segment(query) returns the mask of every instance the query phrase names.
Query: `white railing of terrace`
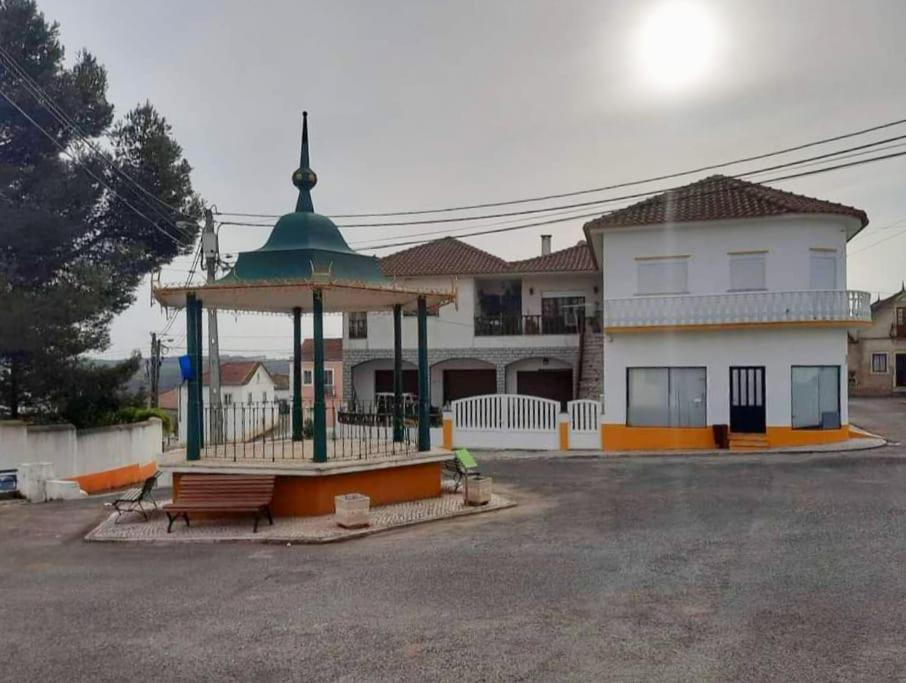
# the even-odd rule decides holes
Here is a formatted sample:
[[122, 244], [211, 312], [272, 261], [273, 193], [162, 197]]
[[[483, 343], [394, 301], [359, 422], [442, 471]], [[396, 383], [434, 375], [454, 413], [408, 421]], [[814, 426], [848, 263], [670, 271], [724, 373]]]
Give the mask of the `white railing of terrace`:
[[697, 325], [741, 323], [805, 322], [810, 321], [845, 322], [871, 322], [870, 296], [868, 292], [840, 290], [734, 292], [726, 294], [645, 296], [603, 300], [603, 326], [608, 328], [672, 325]]
[[538, 432], [549, 431], [556, 431], [560, 403], [553, 400], [524, 395], [492, 394], [455, 400], [451, 404], [455, 429], [463, 431], [500, 431], [505, 430]]

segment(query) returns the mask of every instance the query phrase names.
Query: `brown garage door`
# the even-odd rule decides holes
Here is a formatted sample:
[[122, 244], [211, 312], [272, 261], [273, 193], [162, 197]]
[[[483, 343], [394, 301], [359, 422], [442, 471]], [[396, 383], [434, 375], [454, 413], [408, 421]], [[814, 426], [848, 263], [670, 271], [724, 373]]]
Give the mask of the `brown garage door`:
[[[375, 370], [375, 393], [391, 393], [394, 391], [393, 382], [393, 370]], [[413, 369], [403, 369], [402, 376], [403, 392], [418, 395], [418, 371]]]
[[573, 385], [572, 370], [553, 370], [521, 371], [517, 372], [517, 393], [551, 399], [561, 402], [561, 410], [565, 410], [567, 402], [572, 399]]
[[452, 369], [443, 371], [443, 399], [446, 404], [457, 399], [480, 395], [496, 394], [496, 369]]

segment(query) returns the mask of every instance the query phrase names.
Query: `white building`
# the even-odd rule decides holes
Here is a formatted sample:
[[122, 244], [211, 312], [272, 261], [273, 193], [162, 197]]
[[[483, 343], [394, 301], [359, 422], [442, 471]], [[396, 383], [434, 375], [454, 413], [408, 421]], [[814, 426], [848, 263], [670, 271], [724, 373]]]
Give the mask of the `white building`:
[[860, 210], [722, 176], [714, 176], [606, 215], [585, 225], [597, 263], [603, 268], [604, 384], [603, 448], [607, 450], [714, 447], [726, 424], [737, 447], [818, 443], [847, 439], [847, 329], [870, 321], [870, 294], [846, 290], [846, 243], [869, 222]]
[[[581, 391], [599, 398], [600, 363], [593, 362], [583, 377], [583, 349], [601, 341], [590, 323], [598, 309], [600, 276], [585, 242], [552, 253], [549, 236], [543, 236], [540, 256], [512, 263], [452, 238], [441, 239], [387, 256], [380, 263], [385, 274], [414, 287], [457, 288], [457, 303], [445, 306], [428, 318], [428, 338], [431, 403], [436, 409], [457, 398], [496, 393], [520, 393], [567, 401]], [[376, 395], [393, 391], [393, 319], [391, 314], [352, 314], [344, 315], [343, 370], [347, 397], [366, 403], [373, 401]], [[418, 393], [416, 361], [417, 334], [415, 317], [403, 317], [404, 392]], [[593, 361], [601, 356], [598, 348], [587, 354]]]
[[[271, 375], [264, 364], [259, 361], [234, 361], [221, 363], [221, 401], [223, 408], [223, 431], [227, 441], [243, 440], [257, 435], [288, 419], [288, 408], [281, 411], [279, 402], [281, 398]], [[187, 382], [179, 386], [178, 415], [178, 431], [180, 443], [185, 443], [187, 431], [186, 417], [187, 413]], [[211, 417], [209, 407], [209, 376], [206, 370], [203, 375], [202, 399], [204, 407], [203, 414], [206, 436], [210, 430]]]

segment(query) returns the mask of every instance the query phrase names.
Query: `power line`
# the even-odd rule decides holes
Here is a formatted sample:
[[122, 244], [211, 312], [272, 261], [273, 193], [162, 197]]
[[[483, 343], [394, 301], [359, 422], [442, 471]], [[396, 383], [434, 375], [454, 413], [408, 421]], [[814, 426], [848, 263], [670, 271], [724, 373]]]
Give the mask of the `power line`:
[[[165, 202], [144, 187], [116, 165], [107, 155], [92, 142], [87, 134], [78, 125], [46, 91], [43, 87], [32, 78], [25, 70], [4, 48], [0, 45], [0, 61], [15, 73], [40, 105], [54, 117], [56, 121], [74, 132], [76, 140], [88, 146], [112, 169], [114, 173], [126, 180], [146, 196], [177, 214], [184, 215], [181, 210]], [[167, 216], [163, 214], [152, 204], [145, 200], [145, 204], [178, 231], [183, 230]]]
[[[904, 151], [836, 165], [767, 179], [761, 182], [768, 183], [814, 175], [859, 165], [906, 156], [906, 151]], [[565, 222], [570, 220], [588, 217], [597, 217], [602, 214], [596, 212], [570, 218], [564, 218], [535, 222], [517, 226], [475, 231], [470, 233], [456, 234], [458, 238], [472, 237], [518, 230]], [[430, 240], [416, 240], [376, 245], [364, 248], [375, 250], [420, 244]], [[717, 191], [708, 191], [694, 195], [698, 197], [706, 196]], [[671, 188], [661, 192], [664, 192], [679, 188]]]
[[1, 87], [0, 95], [44, 135], [65, 155], [80, 167], [84, 172], [114, 195], [122, 200], [127, 207], [152, 225], [155, 229], [163, 234], [180, 247], [189, 246], [175, 237], [138, 209], [103, 180], [96, 175], [80, 160], [74, 157], [70, 152], [9, 96]]
[[[334, 218], [349, 218], [380, 217], [452, 212], [496, 207], [577, 196], [676, 178], [776, 156], [854, 137], [904, 124], [906, 119], [901, 119], [843, 134], [769, 152], [678, 172], [655, 176], [640, 180], [626, 182], [569, 192], [511, 200], [465, 205], [434, 209], [365, 213], [335, 214]], [[228, 212], [218, 212], [218, 215], [265, 218], [280, 218], [275, 214]]]
[[[468, 222], [491, 219], [550, 213], [558, 210], [597, 206], [630, 199], [642, 198], [668, 191], [679, 189], [684, 186], [673, 186], [671, 187], [590, 201], [541, 208], [474, 216], [377, 223], [358, 223], [337, 225], [341, 228], [373, 228], [418, 225], [426, 225]], [[786, 168], [796, 167], [808, 162], [831, 159], [850, 152], [874, 147], [895, 141], [906, 139], [906, 134], [824, 154], [744, 172], [730, 177], [741, 178]], [[269, 227], [268, 223], [260, 223], [225, 221], [221, 225], [230, 225], [260, 227]]]

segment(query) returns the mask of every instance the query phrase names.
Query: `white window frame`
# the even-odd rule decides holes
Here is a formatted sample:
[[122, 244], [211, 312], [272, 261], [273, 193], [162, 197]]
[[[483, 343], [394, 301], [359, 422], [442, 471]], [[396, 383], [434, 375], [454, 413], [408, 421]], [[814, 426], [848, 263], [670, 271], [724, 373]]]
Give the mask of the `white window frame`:
[[[872, 352], [871, 354], [870, 369], [872, 375], [885, 375], [889, 374], [890, 366], [888, 352]], [[876, 357], [884, 357], [884, 371], [876, 371], [874, 362]]]
[[[796, 425], [796, 408], [797, 404], [795, 374], [797, 370], [817, 370], [820, 372], [826, 370], [833, 369], [836, 375], [836, 403], [835, 410], [838, 420], [842, 428], [841, 381], [841, 370], [840, 366], [834, 365], [792, 365], [790, 379], [791, 395], [791, 425], [793, 429], [819, 430], [824, 429], [831, 429], [831, 427], [826, 428], [819, 424], [812, 424]], [[819, 375], [818, 412], [819, 422], [823, 411], [820, 408], [820, 383], [821, 379]]]
[[[690, 259], [689, 255], [678, 255], [676, 256], [650, 257], [636, 257], [636, 295], [643, 296], [653, 296], [679, 294], [688, 294], [689, 264]], [[684, 269], [682, 277], [682, 283], [677, 282], [675, 287], [666, 282], [660, 286], [654, 285], [650, 286], [643, 282], [642, 272], [644, 267], [655, 265], [667, 266], [676, 265], [682, 265]]]
[[324, 382], [325, 386], [334, 386], [334, 368], [324, 368], [324, 377], [325, 381]]
[[[729, 281], [730, 285], [728, 292], [767, 291], [767, 250], [760, 251], [734, 252], [728, 252]], [[734, 269], [734, 264], [741, 264], [745, 262], [760, 262], [761, 275], [759, 286], [740, 286], [744, 283], [734, 283], [734, 273], [740, 272]]]
[[[685, 429], [706, 427], [708, 423], [708, 370], [706, 366], [635, 366], [626, 368], [626, 413], [625, 422], [627, 426]], [[638, 422], [632, 419], [632, 371], [650, 371], [664, 374], [666, 393], [663, 397], [663, 406], [666, 411], [666, 422], [650, 423]], [[680, 424], [684, 405], [688, 405], [686, 401], [678, 400], [679, 396], [674, 393], [674, 382], [680, 382], [679, 377], [674, 377], [676, 373], [689, 371], [700, 372], [704, 380], [704, 391], [700, 398], [701, 423], [691, 424]]]
[[303, 381], [302, 382], [304, 386], [311, 386], [313, 383], [313, 369], [308, 369], [302, 368], [302, 377]]

